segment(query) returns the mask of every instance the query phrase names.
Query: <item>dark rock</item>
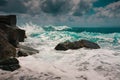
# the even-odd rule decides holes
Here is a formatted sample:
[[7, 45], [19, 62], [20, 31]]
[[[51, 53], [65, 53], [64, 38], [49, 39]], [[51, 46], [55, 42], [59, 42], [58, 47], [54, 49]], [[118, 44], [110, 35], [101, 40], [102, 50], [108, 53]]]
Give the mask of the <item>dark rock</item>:
[[25, 37], [26, 39], [25, 30], [23, 30], [17, 27], [16, 24], [16, 15], [9, 15], [7, 16], [0, 16], [0, 69], [11, 71], [13, 71], [19, 68], [20, 68], [19, 61], [15, 58], [16, 56], [16, 47], [18, 47], [19, 43], [19, 42], [23, 42], [24, 40]]
[[8, 42], [6, 33], [3, 33], [5, 32], [0, 29], [0, 60], [10, 58], [11, 57], [15, 57], [16, 55], [16, 50], [14, 46], [13, 46]]
[[25, 46], [21, 45], [18, 45], [19, 49], [18, 54], [17, 52], [18, 57], [31, 55], [38, 53], [39, 53], [39, 51], [30, 47]]
[[91, 42], [87, 40], [81, 40], [80, 42], [82, 46], [83, 47], [93, 49], [99, 49], [101, 47], [99, 45], [93, 42]]
[[68, 45], [72, 42], [63, 42], [65, 43], [60, 43], [54, 48], [57, 50], [68, 50], [69, 49]]
[[25, 32], [25, 30], [19, 29], [20, 28], [16, 29], [18, 33], [18, 41], [20, 42], [24, 42], [24, 39], [27, 38]]
[[83, 47], [91, 49], [99, 49], [100, 47], [98, 44], [91, 42], [87, 40], [79, 40], [81, 41], [70, 42], [66, 42], [60, 43], [54, 48], [57, 50], [62, 50], [75, 49], [83, 48]]
[[25, 37], [26, 37], [25, 32], [24, 30], [20, 29], [17, 27], [12, 27], [8, 25], [1, 23], [0, 24], [0, 29], [2, 30], [6, 33], [8, 40], [13, 46], [18, 47], [16, 46], [20, 43], [18, 42], [23, 42]]
[[9, 71], [13, 71], [20, 68], [19, 61], [15, 58], [10, 58], [8, 59], [0, 60], [0, 69]]
[[28, 52], [25, 52], [21, 50], [19, 50], [17, 54], [17, 57], [24, 57], [29, 55]]
[[13, 26], [16, 25], [16, 21], [18, 21], [16, 19], [16, 15], [8, 15], [6, 16], [0, 15], [0, 23], [2, 23]]
[[30, 47], [22, 45], [19, 44], [18, 47], [22, 49], [32, 51], [38, 53], [39, 51]]
[[0, 65], [8, 65], [15, 64], [19, 64], [19, 61], [15, 58], [7, 58], [9, 59], [0, 60]]

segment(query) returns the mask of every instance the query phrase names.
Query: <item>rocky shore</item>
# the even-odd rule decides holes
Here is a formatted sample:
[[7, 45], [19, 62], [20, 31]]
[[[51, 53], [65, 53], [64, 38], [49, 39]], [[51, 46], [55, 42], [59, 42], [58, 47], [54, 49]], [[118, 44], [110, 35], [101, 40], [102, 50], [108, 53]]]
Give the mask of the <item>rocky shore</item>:
[[19, 42], [24, 42], [24, 40], [26, 37], [25, 30], [23, 30], [17, 27], [16, 25], [17, 19], [16, 20], [16, 15], [7, 15], [5, 16], [1, 15], [0, 18], [0, 69], [11, 71], [13, 71], [19, 68], [20, 68], [19, 62], [16, 58], [16, 57], [25, 56], [31, 55], [36, 53], [39, 51], [34, 49], [33, 49], [26, 46], [19, 45]]
[[[16, 26], [17, 18], [16, 20], [16, 15], [11, 15], [3, 16], [4, 15], [0, 16], [0, 69], [6, 70], [9, 71], [13, 71], [20, 68], [19, 61], [18, 62], [17, 57], [32, 55], [38, 53], [39, 51], [30, 47], [19, 44], [19, 42], [24, 42], [24, 40], [26, 37], [25, 30], [21, 29], [20, 28]], [[70, 49], [77, 49], [85, 47], [85, 48], [94, 49], [98, 49], [101, 47], [98, 44], [91, 42], [87, 40], [81, 40], [72, 42], [67, 42], [59, 43], [55, 48], [55, 50], [65, 50], [63, 51]]]

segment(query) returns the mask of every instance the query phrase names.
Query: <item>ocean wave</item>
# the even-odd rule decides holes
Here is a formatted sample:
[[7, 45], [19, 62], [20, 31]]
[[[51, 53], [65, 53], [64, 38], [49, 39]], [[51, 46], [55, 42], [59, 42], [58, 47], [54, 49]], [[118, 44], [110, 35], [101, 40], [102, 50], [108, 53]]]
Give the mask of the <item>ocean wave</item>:
[[45, 42], [45, 43], [49, 42], [49, 44], [53, 44], [54, 45], [60, 42], [69, 41], [74, 41], [82, 39], [86, 39], [97, 43], [104, 48], [106, 47], [107, 48], [112, 48], [114, 46], [118, 46], [120, 43], [120, 33], [109, 33], [105, 34], [107, 33], [93, 32], [88, 32], [84, 31], [80, 32], [81, 30], [80, 31], [78, 27], [76, 32], [75, 30], [76, 28], [65, 26], [40, 26], [32, 23], [28, 23], [19, 27], [25, 29], [28, 37], [26, 40], [28, 42], [36, 42], [36, 44], [39, 44], [41, 41], [42, 43]]
[[70, 27], [66, 26], [56, 26], [48, 25], [50, 26], [45, 26], [42, 28], [46, 31], [60, 31], [64, 30], [71, 29]]
[[[70, 28], [66, 26], [50, 26], [44, 27], [36, 25], [32, 23], [28, 23], [28, 24], [23, 25], [19, 28], [25, 29], [27, 34], [27, 38], [26, 38], [25, 42], [21, 43], [21, 44], [33, 47], [38, 50], [39, 50], [39, 53], [31, 56], [23, 57], [18, 58], [20, 62], [21, 67], [20, 69], [13, 72], [8, 72], [0, 70], [0, 80], [120, 80], [120, 54], [120, 33], [110, 33], [106, 34], [98, 32], [88, 32], [84, 31], [80, 32], [72, 30], [74, 28]], [[85, 39], [98, 43], [101, 47], [101, 49], [91, 49], [93, 50], [83, 48], [75, 50], [59, 51], [54, 50], [54, 48], [58, 43], [63, 42], [69, 40], [69, 41], [73, 41], [80, 40], [81, 39]]]
[[42, 27], [32, 23], [33, 22], [28, 22], [30, 23], [27, 23], [23, 25], [19, 26], [19, 28], [21, 28], [27, 31], [26, 32], [26, 33], [28, 36], [32, 34], [37, 34], [45, 31], [44, 30]]

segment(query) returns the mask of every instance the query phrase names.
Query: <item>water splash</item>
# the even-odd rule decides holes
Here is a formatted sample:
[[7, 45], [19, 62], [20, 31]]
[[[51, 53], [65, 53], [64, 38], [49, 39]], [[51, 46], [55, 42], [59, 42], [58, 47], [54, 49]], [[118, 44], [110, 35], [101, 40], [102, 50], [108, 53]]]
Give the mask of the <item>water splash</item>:
[[[104, 34], [106, 33], [89, 32], [85, 31], [81, 32], [75, 31], [71, 31], [67, 30], [71, 28], [68, 27], [65, 27], [61, 29], [61, 26], [60, 29], [56, 26], [50, 26], [44, 27], [36, 25], [30, 23], [20, 27], [21, 28], [25, 29], [27, 32], [27, 36], [28, 36], [24, 43], [21, 44], [26, 45], [27, 45], [35, 48], [39, 50], [39, 54], [33, 55], [31, 56], [18, 58], [22, 67], [14, 72], [10, 73], [11, 72], [0, 71], [0, 80], [32, 80], [30, 79], [39, 80], [48, 80], [46, 79], [53, 80], [120, 80], [120, 54], [120, 33], [110, 33]], [[59, 42], [63, 42], [67, 40], [74, 41], [79, 40], [81, 39], [85, 39], [98, 43], [101, 47], [101, 49], [91, 50], [82, 48], [82, 49], [75, 50], [59, 51], [54, 50], [54, 48]]]

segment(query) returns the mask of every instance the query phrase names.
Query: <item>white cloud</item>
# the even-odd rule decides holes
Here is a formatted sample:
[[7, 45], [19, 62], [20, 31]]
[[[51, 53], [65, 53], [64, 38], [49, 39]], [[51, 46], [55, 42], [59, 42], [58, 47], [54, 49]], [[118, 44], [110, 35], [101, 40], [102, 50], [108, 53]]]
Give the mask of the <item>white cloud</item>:
[[[93, 3], [97, 1], [98, 0], [79, 0], [78, 4], [76, 5], [74, 10], [73, 13], [74, 16], [83, 16], [88, 14], [86, 13], [90, 13], [89, 12], [93, 7]], [[74, 1], [75, 1], [76, 0], [74, 0]]]
[[115, 2], [108, 5], [104, 7], [97, 8], [95, 9], [97, 13], [96, 14], [97, 17], [106, 17], [111, 18], [120, 17], [120, 1], [116, 2]]
[[[110, 4], [105, 7], [95, 8], [96, 14], [90, 15], [88, 14], [91, 9], [93, 9], [93, 3], [98, 0], [11, 0], [7, 0], [7, 6], [2, 5], [3, 7], [3, 9], [0, 8], [1, 12], [6, 13], [14, 13], [20, 16], [18, 16], [19, 23], [20, 22], [26, 22], [33, 21], [34, 23], [43, 24], [47, 24], [45, 25], [52, 24], [62, 24], [69, 25], [87, 26], [85, 27], [92, 26], [110, 26], [114, 25], [116, 26], [120, 25], [119, 20], [120, 20], [120, 1], [113, 3]], [[23, 6], [18, 8], [17, 6]], [[119, 18], [116, 19], [116, 17], [119, 17]], [[107, 18], [111, 18], [112, 19], [107, 19]], [[108, 22], [110, 23], [107, 23]]]

